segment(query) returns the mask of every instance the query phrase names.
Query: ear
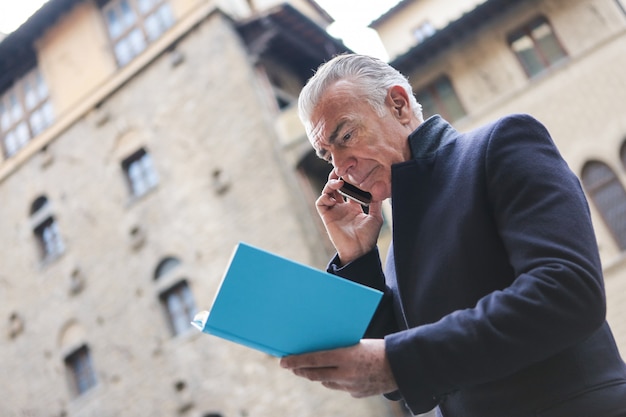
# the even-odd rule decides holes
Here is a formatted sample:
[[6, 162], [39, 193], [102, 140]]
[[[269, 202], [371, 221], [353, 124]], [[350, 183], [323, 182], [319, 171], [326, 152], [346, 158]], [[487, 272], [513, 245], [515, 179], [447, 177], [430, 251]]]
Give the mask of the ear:
[[398, 85], [395, 85], [390, 88], [387, 95], [386, 102], [390, 108], [393, 115], [403, 124], [408, 124], [412, 118], [412, 111], [409, 99], [405, 89]]

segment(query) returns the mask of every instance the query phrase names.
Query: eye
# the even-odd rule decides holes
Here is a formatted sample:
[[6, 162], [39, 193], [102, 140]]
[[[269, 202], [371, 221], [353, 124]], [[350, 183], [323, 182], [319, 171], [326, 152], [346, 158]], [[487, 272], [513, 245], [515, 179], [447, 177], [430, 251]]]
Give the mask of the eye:
[[352, 137], [352, 132], [349, 132], [345, 134], [342, 138], [342, 140], [344, 143], [349, 141]]
[[323, 150], [317, 152], [317, 156], [321, 159], [330, 164], [332, 164], [332, 156], [330, 152]]

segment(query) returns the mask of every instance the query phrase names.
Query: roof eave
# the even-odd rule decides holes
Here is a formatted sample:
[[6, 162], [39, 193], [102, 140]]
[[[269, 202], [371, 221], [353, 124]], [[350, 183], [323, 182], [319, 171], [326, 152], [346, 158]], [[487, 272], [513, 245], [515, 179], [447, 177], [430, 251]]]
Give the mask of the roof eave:
[[471, 11], [466, 13], [460, 18], [454, 21], [425, 40], [392, 60], [390, 64], [403, 73], [408, 73], [424, 65], [453, 46], [465, 41], [471, 36], [475, 34], [514, 7], [524, 3], [524, 1], [514, 0], [488, 0], [481, 4]]

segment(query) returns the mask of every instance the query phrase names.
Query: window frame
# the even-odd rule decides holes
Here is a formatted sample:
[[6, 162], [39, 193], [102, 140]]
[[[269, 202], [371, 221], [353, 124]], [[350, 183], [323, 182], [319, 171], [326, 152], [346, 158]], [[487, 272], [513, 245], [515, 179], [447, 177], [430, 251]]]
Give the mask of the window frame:
[[626, 15], [626, 0], [615, 0], [617, 5], [617, 6], [623, 14], [625, 17]]
[[[468, 114], [450, 78], [447, 74], [442, 74], [432, 81], [413, 92], [417, 100], [422, 105], [425, 118], [439, 113], [443, 118], [452, 123], [466, 117]], [[454, 106], [458, 106], [459, 114], [453, 116], [454, 111], [448, 100], [441, 94], [443, 90], [440, 87], [442, 83], [447, 85], [453, 95], [455, 101]], [[432, 114], [428, 114], [429, 108], [423, 104], [427, 101], [423, 99], [425, 94], [432, 97], [432, 101], [435, 105]]]
[[83, 344], [78, 347], [67, 354], [64, 358], [64, 363], [66, 368], [71, 389], [74, 395], [77, 397], [81, 396], [95, 387], [98, 383], [97, 378], [91, 357], [90, 348], [85, 344]]
[[[112, 45], [113, 52], [119, 67], [124, 67], [132, 61], [175, 24], [175, 17], [171, 6], [168, 0], [112, 0], [107, 2], [101, 8], [102, 15], [109, 39]], [[118, 20], [119, 29], [115, 29], [114, 23], [110, 18], [113, 14]], [[156, 22], [159, 27], [155, 33], [150, 29], [152, 22]], [[141, 4], [149, 4], [147, 8], [143, 8]], [[132, 15], [132, 21], [130, 18], [129, 11]]]
[[45, 263], [53, 260], [61, 256], [65, 251], [65, 245], [56, 220], [52, 213], [50, 203], [45, 195], [41, 195], [34, 200], [30, 208], [30, 217], [33, 234], [37, 243], [40, 260]]
[[[159, 293], [159, 299], [166, 315], [169, 327], [173, 336], [179, 336], [186, 333], [192, 327], [191, 322], [198, 311], [193, 293], [187, 279], [180, 278], [175, 283]], [[171, 301], [175, 299], [179, 304], [180, 308], [175, 311], [172, 307]]]
[[159, 177], [151, 155], [146, 149], [142, 147], [121, 161], [122, 170], [123, 170], [130, 193], [133, 198], [139, 198], [145, 195], [158, 186], [159, 182]]
[[[613, 169], [606, 163], [596, 160], [589, 160], [583, 166], [581, 173], [581, 181], [591, 201], [592, 201], [618, 248], [622, 252], [626, 251], [626, 227], [621, 227], [614, 219], [623, 217], [621, 216], [609, 215], [608, 211], [616, 208], [622, 207], [622, 212], [626, 212], [626, 190]], [[612, 189], [618, 191], [620, 195], [612, 197], [617, 199], [622, 203], [618, 206], [605, 204], [598, 197], [599, 193]], [[600, 179], [590, 178], [590, 174], [592, 167], [601, 168], [607, 175]]]
[[[539, 15], [529, 20], [524, 24], [509, 32], [507, 36], [507, 43], [511, 51], [516, 57], [523, 69], [526, 75], [531, 79], [539, 76], [560, 63], [568, 59], [569, 55], [550, 21], [544, 15]], [[554, 42], [554, 46], [558, 47], [560, 54], [557, 58], [550, 57], [548, 53], [544, 49], [539, 39], [534, 36], [533, 31], [545, 24], [550, 30], [550, 35]], [[537, 58], [538, 62], [541, 66], [537, 71], [533, 70], [528, 60], [524, 58], [523, 54], [514, 48], [514, 44], [524, 39], [528, 39], [532, 44], [532, 49], [533, 57]]]
[[434, 35], [437, 31], [437, 30], [430, 20], [425, 20], [413, 28], [411, 32], [413, 39], [416, 44], [420, 44], [426, 40]]
[[56, 221], [53, 216], [48, 216], [34, 228], [33, 232], [35, 235], [39, 246], [41, 258], [44, 261], [55, 259], [62, 255], [65, 251], [65, 247], [60, 232], [60, 230]]
[[34, 67], [25, 73], [25, 75], [16, 80], [12, 86], [0, 93], [0, 133], [2, 152], [5, 160], [15, 155], [33, 139], [53, 124], [55, 119], [51, 101], [49, 89], [38, 67]]

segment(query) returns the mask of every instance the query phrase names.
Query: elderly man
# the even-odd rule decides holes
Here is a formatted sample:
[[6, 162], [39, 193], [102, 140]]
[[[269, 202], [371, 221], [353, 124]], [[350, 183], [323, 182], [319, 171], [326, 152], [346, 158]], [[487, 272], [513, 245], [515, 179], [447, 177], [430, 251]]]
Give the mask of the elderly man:
[[[385, 394], [389, 399], [403, 399], [413, 413], [422, 413], [437, 407], [439, 415], [447, 417], [514, 417], [521, 416], [595, 417], [626, 416], [626, 369], [605, 319], [605, 301], [602, 272], [586, 199], [576, 178], [561, 157], [544, 126], [528, 115], [512, 115], [468, 133], [459, 133], [438, 115], [424, 121], [407, 79], [388, 64], [367, 56], [341, 55], [321, 66], [302, 91], [299, 102], [300, 115], [314, 150], [334, 167], [316, 205], [338, 254], [330, 263], [329, 272], [384, 291], [384, 298], [362, 342], [356, 346], [283, 358], [281, 366], [332, 389], [345, 390], [355, 397]], [[393, 217], [393, 239], [384, 273], [375, 244], [383, 221], [382, 201], [391, 197]], [[368, 209], [338, 193], [345, 181], [371, 193], [373, 199]]]

